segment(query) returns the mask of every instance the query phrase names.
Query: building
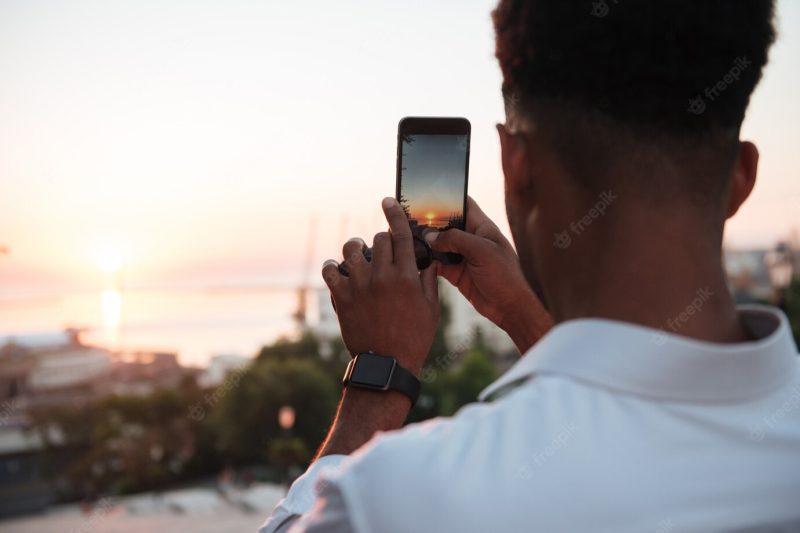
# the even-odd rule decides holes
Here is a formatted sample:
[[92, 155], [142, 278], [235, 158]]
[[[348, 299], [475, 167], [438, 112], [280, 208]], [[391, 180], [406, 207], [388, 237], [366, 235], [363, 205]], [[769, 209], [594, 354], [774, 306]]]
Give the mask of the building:
[[66, 400], [79, 401], [94, 396], [99, 379], [108, 375], [112, 365], [111, 354], [107, 350], [81, 344], [78, 330], [67, 330], [62, 332], [55, 332], [0, 336], [0, 401], [23, 397], [29, 403], [61, 403]]
[[738, 303], [746, 303], [760, 301], [768, 301], [772, 299], [774, 290], [771, 283], [768, 271], [766, 267], [765, 258], [768, 252], [767, 250], [725, 250], [724, 255], [724, 264], [728, 277], [729, 288]]
[[49, 433], [46, 439], [56, 447], [46, 448], [40, 435], [30, 430], [30, 409], [66, 406], [79, 407], [110, 394], [147, 395], [159, 388], [179, 387], [186, 380], [195, 381], [201, 370], [180, 366], [175, 353], [139, 352], [119, 356], [101, 348], [82, 344], [77, 330], [68, 331], [0, 336], [0, 516], [41, 511], [57, 499], [52, 483], [46, 479], [42, 468], [45, 463], [69, 465], [71, 449], [64, 445], [60, 435]]
[[223, 383], [229, 374], [242, 369], [252, 362], [252, 358], [238, 355], [223, 354], [225, 355], [213, 355], [208, 366], [198, 377], [197, 381], [200, 386], [205, 388], [210, 387], [215, 387]]

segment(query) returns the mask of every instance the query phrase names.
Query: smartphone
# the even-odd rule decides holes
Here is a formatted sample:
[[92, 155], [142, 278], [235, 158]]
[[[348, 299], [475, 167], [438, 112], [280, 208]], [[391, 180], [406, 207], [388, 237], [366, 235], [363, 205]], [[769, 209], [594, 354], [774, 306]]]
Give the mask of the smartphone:
[[467, 192], [471, 125], [466, 118], [424, 117], [406, 117], [400, 120], [398, 127], [397, 154], [396, 197], [408, 219], [414, 238], [417, 267], [422, 270], [428, 267], [434, 259], [444, 264], [456, 264], [464, 260], [460, 254], [433, 252], [423, 237], [428, 231], [446, 231], [453, 228], [464, 230], [466, 226]]

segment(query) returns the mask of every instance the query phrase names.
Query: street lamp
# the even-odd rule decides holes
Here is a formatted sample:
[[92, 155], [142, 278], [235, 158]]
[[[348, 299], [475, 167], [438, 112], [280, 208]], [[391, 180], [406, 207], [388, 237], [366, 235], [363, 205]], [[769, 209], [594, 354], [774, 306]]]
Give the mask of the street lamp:
[[294, 425], [296, 416], [294, 408], [288, 405], [283, 405], [278, 412], [278, 421], [279, 425], [283, 431], [283, 435], [274, 441], [271, 454], [281, 467], [283, 478], [283, 484], [287, 493], [291, 483], [291, 473], [293, 464], [295, 460], [293, 447], [295, 442], [291, 434], [291, 430]]
[[793, 274], [793, 259], [791, 251], [785, 242], [780, 242], [773, 251], [765, 253], [764, 261], [770, 280], [772, 286], [775, 292], [775, 302], [778, 307], [785, 311], [786, 303], [786, 292], [791, 282]]
[[293, 407], [286, 405], [288, 406], [282, 406], [279, 410], [278, 417], [278, 421], [280, 426], [284, 431], [288, 433], [294, 425], [295, 421], [295, 411]]

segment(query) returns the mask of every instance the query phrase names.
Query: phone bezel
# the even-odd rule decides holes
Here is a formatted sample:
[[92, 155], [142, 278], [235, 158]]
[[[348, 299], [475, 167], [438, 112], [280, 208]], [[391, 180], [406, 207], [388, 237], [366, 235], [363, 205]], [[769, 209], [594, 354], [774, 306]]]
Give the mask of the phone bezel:
[[[464, 176], [464, 190], [462, 211], [464, 218], [464, 230], [466, 229], [468, 185], [469, 177], [469, 164], [471, 144], [471, 124], [466, 118], [460, 117], [404, 117], [398, 122], [396, 164], [396, 188], [395, 197], [399, 201], [401, 192], [402, 166], [402, 140], [404, 135], [412, 134], [447, 135], [467, 135], [466, 158]], [[460, 254], [447, 253], [446, 256], [454, 263], [458, 263], [461, 259]]]

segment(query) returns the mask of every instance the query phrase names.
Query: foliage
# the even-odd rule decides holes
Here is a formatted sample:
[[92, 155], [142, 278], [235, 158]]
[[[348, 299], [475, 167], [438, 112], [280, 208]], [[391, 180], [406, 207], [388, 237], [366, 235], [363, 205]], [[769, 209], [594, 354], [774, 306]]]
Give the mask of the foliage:
[[476, 332], [473, 343], [464, 356], [460, 367], [448, 374], [441, 392], [440, 409], [440, 414], [447, 416], [454, 414], [459, 408], [469, 403], [476, 401], [478, 394], [499, 376], [490, 358], [491, 354], [479, 332]]
[[410, 207], [408, 199], [401, 193], [399, 197], [398, 202], [406, 217], [406, 218], [410, 218]]
[[252, 462], [264, 462], [268, 460], [270, 442], [282, 435], [278, 422], [278, 410], [285, 405], [293, 407], [297, 417], [292, 433], [304, 442], [309, 449], [316, 449], [322, 441], [333, 417], [339, 396], [339, 387], [330, 378], [317, 362], [306, 359], [274, 359], [266, 358], [255, 362], [242, 377], [238, 386], [225, 396], [212, 413], [212, 423], [218, 438], [219, 451], [231, 462], [241, 464]]
[[294, 341], [284, 338], [280, 338], [273, 344], [262, 347], [256, 357], [256, 361], [296, 359], [296, 358], [311, 359], [316, 358], [319, 351], [319, 341], [312, 333], [305, 333], [299, 340]]
[[[350, 357], [339, 338], [325, 346], [326, 357], [320, 357], [320, 342], [310, 333], [295, 341], [283, 339], [262, 348], [249, 366], [233, 374], [215, 389], [200, 389], [192, 379], [171, 390], [158, 390], [146, 396], [108, 396], [80, 406], [62, 405], [32, 409], [30, 431], [38, 433], [45, 445], [44, 470], [61, 490], [63, 500], [160, 489], [179, 482], [213, 476], [227, 466], [271, 465], [272, 469], [287, 472], [290, 466], [308, 464], [330, 427], [341, 392], [341, 376]], [[407, 420], [411, 422], [455, 412], [461, 405], [475, 400], [478, 392], [495, 377], [490, 352], [477, 332], [468, 350], [452, 350], [446, 343], [445, 331], [450, 319], [450, 308], [443, 303], [440, 322], [423, 373], [423, 395]], [[295, 408], [295, 425], [288, 432], [278, 426], [278, 413], [282, 405]]]
[[785, 310], [788, 316], [790, 322], [796, 345], [800, 348], [800, 277], [794, 277], [786, 291], [785, 300]]
[[275, 439], [271, 442], [269, 452], [270, 461], [283, 469], [287, 469], [290, 465], [307, 463], [311, 459], [310, 452], [303, 439], [296, 437], [283, 437]]
[[[199, 389], [190, 387], [172, 391], [159, 390], [148, 396], [108, 396], [78, 408], [70, 406], [56, 406], [37, 408], [30, 411], [31, 430], [41, 437], [51, 461], [45, 464], [45, 471], [62, 476], [65, 497], [77, 495], [86, 496], [109, 492], [120, 493], [139, 491], [158, 487], [168, 482], [207, 473], [218, 465], [213, 461], [203, 461], [204, 468], [198, 469], [197, 460], [205, 456], [205, 445], [209, 439], [202, 426], [186, 416], [187, 401], [199, 397]], [[65, 465], [57, 459], [69, 456]]]
[[440, 318], [428, 356], [422, 372], [422, 386], [419, 399], [409, 415], [407, 422], [416, 422], [438, 416], [438, 403], [440, 383], [437, 379], [439, 375], [452, 362], [453, 354], [449, 348], [446, 339], [445, 332], [450, 322], [451, 310], [446, 302], [442, 300], [440, 310]]

